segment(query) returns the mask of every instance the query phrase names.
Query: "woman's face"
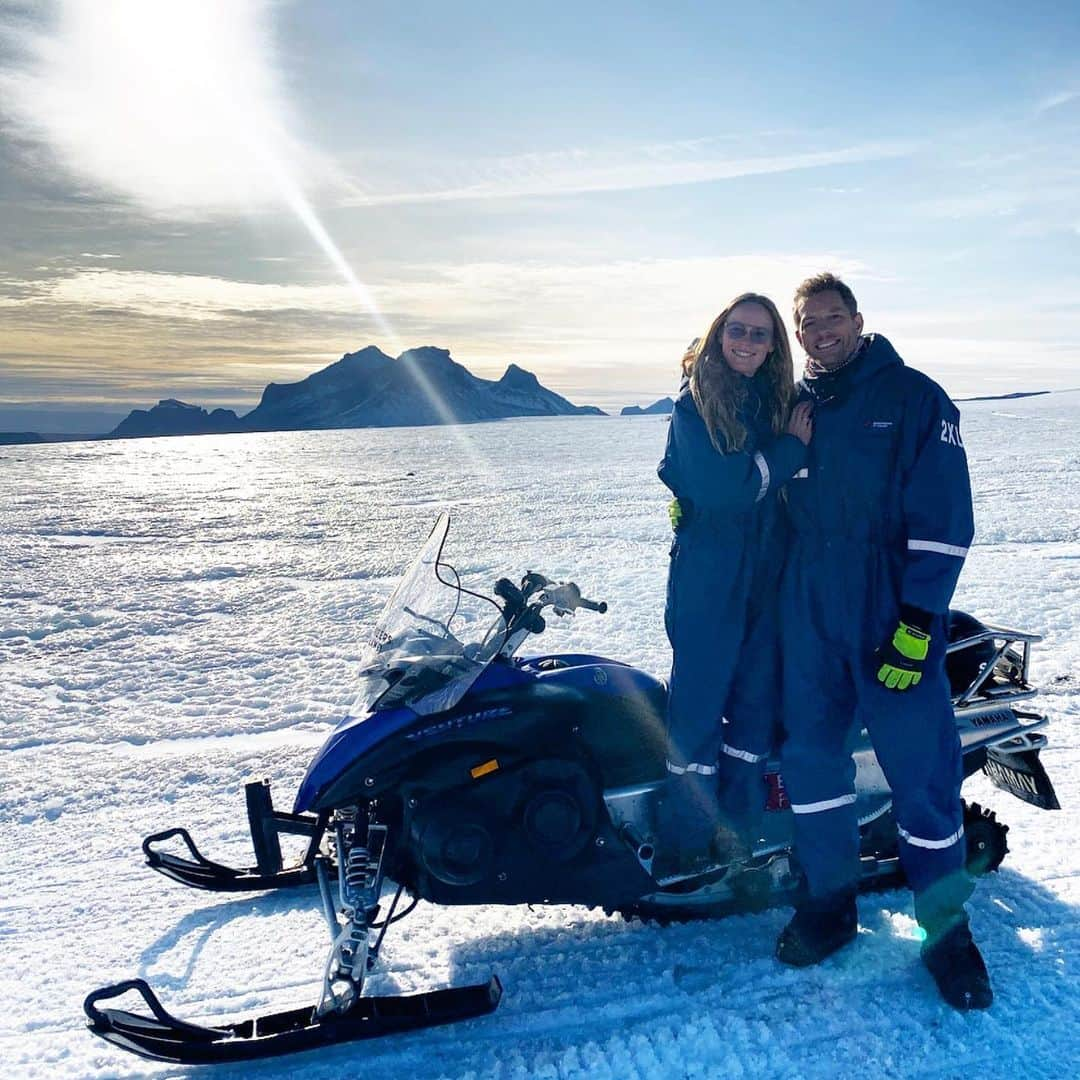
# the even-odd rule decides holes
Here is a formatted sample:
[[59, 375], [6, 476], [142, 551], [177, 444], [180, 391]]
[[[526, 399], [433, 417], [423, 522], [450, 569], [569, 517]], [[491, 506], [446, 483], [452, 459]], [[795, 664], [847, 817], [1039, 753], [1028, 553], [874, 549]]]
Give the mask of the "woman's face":
[[748, 378], [754, 375], [765, 361], [773, 345], [773, 324], [770, 314], [762, 305], [752, 302], [744, 302], [733, 308], [722, 328], [722, 355], [732, 370]]

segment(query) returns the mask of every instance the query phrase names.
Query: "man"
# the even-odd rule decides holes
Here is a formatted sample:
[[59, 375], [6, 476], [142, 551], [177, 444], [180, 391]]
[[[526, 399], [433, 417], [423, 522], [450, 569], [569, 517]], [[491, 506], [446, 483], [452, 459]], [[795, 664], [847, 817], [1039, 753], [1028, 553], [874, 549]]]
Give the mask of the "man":
[[961, 800], [962, 762], [945, 672], [946, 614], [973, 532], [970, 486], [957, 409], [937, 384], [905, 364], [881, 335], [862, 336], [863, 322], [850, 287], [825, 272], [802, 283], [795, 294], [796, 335], [807, 355], [806, 373], [799, 387], [800, 399], [814, 402], [814, 430], [807, 467], [788, 483], [788, 501], [794, 536], [781, 590], [786, 740], [783, 749], [783, 776], [794, 814], [795, 855], [806, 876], [806, 893], [777, 943], [777, 957], [793, 967], [818, 963], [857, 935], [858, 832], [850, 738], [866, 727], [893, 795], [902, 864], [914, 894], [916, 916], [924, 934], [922, 956], [944, 999], [958, 1010], [989, 1007], [993, 991], [963, 908], [973, 886], [966, 871]]

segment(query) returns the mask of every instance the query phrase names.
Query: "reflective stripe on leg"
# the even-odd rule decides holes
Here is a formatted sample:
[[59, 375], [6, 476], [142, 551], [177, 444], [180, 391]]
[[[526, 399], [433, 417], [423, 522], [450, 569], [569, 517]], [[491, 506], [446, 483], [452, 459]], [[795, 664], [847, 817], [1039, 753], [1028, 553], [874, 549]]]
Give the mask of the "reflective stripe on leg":
[[684, 775], [688, 773], [695, 773], [706, 776], [711, 776], [716, 774], [718, 770], [716, 765], [710, 765], [699, 763], [689, 763], [685, 765], [678, 765], [670, 761], [666, 762], [667, 771], [675, 775]]
[[932, 840], [913, 835], [898, 824], [897, 831], [899, 836], [912, 846], [932, 850], [938, 850], [947, 848], [959, 842], [964, 834], [963, 826], [950, 836], [940, 840]]
[[753, 764], [767, 760], [768, 755], [764, 754], [756, 754], [724, 744], [721, 749], [723, 754], [727, 755], [745, 762]]
[[802, 815], [815, 814], [853, 804], [856, 800], [856, 795], [852, 793], [837, 798], [808, 803], [799, 804], [792, 802], [790, 807], [794, 813]]

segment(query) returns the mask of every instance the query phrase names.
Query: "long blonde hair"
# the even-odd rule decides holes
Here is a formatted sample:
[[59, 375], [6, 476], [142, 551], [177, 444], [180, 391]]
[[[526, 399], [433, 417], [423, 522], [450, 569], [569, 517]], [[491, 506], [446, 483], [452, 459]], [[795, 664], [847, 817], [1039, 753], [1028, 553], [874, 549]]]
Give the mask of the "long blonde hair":
[[786, 329], [775, 305], [770, 299], [760, 294], [749, 292], [738, 295], [715, 318], [704, 336], [691, 345], [682, 359], [683, 374], [689, 376], [691, 393], [714, 446], [723, 453], [743, 449], [748, 432], [737, 414], [747, 395], [746, 379], [731, 369], [722, 354], [722, 338], [724, 326], [734, 308], [743, 303], [756, 303], [768, 312], [772, 322], [772, 346], [759, 372], [763, 376], [766, 387], [763, 402], [773, 434], [780, 434], [785, 429], [794, 392], [793, 363]]

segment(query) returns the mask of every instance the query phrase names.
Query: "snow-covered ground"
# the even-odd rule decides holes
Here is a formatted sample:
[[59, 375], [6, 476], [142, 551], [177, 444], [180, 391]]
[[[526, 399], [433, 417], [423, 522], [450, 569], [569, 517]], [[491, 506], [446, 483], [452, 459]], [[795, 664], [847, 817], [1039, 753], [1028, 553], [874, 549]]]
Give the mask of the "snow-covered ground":
[[[349, 702], [362, 633], [444, 504], [454, 511], [448, 557], [474, 586], [529, 568], [576, 579], [587, 593], [610, 601], [609, 614], [553, 623], [543, 649], [600, 651], [663, 675], [670, 660], [661, 622], [668, 533], [664, 492], [653, 474], [667, 428], [662, 418], [524, 420], [453, 429], [356, 430], [0, 448], [0, 931], [2, 935], [0, 1056], [10, 1077], [154, 1077], [185, 1073], [126, 1055], [85, 1033], [81, 1003], [89, 989], [135, 975], [147, 977], [175, 1013], [196, 1021], [280, 1009], [315, 1001], [327, 937], [313, 889], [288, 896], [220, 896], [189, 891], [145, 869], [138, 846], [145, 833], [185, 823], [212, 858], [250, 863], [241, 785], [249, 776], [273, 776], [279, 803], [287, 805], [310, 755]], [[964, 426], [977, 496], [978, 537], [960, 586], [957, 604], [988, 620], [1044, 632], [1033, 663], [1052, 744], [1043, 757], [1065, 810], [1051, 814], [1024, 805], [977, 777], [965, 790], [1009, 822], [1012, 851], [1001, 872], [982, 882], [972, 904], [974, 926], [994, 977], [998, 1000], [988, 1014], [958, 1015], [942, 1004], [919, 962], [908, 893], [895, 891], [862, 899], [858, 945], [810, 971], [782, 970], [771, 954], [784, 912], [660, 929], [576, 908], [439, 909], [423, 904], [388, 936], [374, 993], [501, 977], [507, 993], [494, 1016], [413, 1035], [214, 1071], [213, 1076], [394, 1077], [1063, 1077], [1080, 1068], [1077, 804], [1080, 799], [1080, 393], [1049, 397], [965, 405]]]

